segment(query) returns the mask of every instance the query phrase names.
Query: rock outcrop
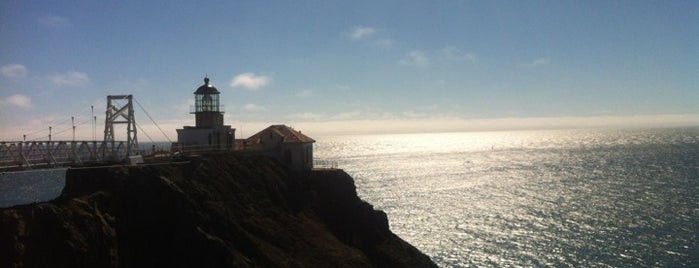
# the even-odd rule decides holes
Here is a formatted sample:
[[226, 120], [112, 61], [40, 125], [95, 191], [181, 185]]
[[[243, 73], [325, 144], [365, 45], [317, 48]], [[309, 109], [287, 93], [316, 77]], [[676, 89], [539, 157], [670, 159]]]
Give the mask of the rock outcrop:
[[184, 163], [134, 166], [101, 167], [69, 170], [62, 195], [51, 202], [17, 206], [0, 210], [0, 267], [437, 267], [428, 257], [389, 231], [387, 215], [358, 198], [352, 177], [340, 170], [316, 170], [298, 173], [289, 171], [273, 160], [264, 157], [227, 155], [219, 154], [190, 159]]

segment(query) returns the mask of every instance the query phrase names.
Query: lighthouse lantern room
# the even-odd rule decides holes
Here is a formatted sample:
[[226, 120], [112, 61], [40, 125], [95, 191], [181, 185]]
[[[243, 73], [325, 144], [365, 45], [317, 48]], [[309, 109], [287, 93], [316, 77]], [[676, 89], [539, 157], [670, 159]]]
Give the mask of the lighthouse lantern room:
[[221, 109], [219, 99], [220, 93], [210, 82], [209, 78], [207, 76], [204, 80], [205, 84], [201, 86], [194, 92], [195, 98], [195, 103], [193, 111], [191, 113], [195, 114], [196, 127], [204, 127], [223, 126], [223, 109]]

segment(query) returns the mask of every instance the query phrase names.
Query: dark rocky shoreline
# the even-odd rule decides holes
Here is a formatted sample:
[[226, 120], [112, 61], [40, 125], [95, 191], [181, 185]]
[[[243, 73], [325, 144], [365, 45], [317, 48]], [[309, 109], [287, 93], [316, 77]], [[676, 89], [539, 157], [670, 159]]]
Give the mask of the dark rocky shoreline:
[[188, 159], [186, 163], [70, 169], [66, 178], [66, 186], [59, 198], [49, 202], [0, 209], [0, 267], [297, 267], [437, 267], [428, 257], [390, 231], [386, 214], [358, 198], [353, 179], [343, 171], [334, 169], [292, 172], [273, 160], [259, 156], [216, 154]]

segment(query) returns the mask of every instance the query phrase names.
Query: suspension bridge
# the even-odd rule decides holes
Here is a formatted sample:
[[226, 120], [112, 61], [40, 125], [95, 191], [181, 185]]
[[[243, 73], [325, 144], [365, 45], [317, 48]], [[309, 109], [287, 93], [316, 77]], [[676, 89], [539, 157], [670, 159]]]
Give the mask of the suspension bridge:
[[[23, 135], [23, 141], [0, 141], [0, 170], [8, 170], [42, 168], [47, 168], [59, 166], [67, 166], [116, 162], [127, 162], [131, 159], [139, 158], [142, 152], [139, 148], [137, 134], [139, 127], [136, 123], [133, 104], [135, 102], [167, 139], [171, 142], [169, 138], [132, 95], [108, 95], [107, 100], [107, 105], [105, 114], [104, 139], [99, 141], [95, 140], [96, 124], [97, 117], [93, 115], [90, 121], [93, 121], [93, 140], [89, 141], [83, 140], [75, 140], [75, 117], [71, 117], [73, 136], [72, 140], [52, 140], [52, 127], [49, 127], [49, 133], [46, 140], [26, 140], [27, 135]], [[126, 131], [126, 140], [116, 141], [115, 126], [125, 125]], [[150, 140], [154, 142], [146, 132], [142, 131]], [[60, 133], [71, 129], [67, 128]]]

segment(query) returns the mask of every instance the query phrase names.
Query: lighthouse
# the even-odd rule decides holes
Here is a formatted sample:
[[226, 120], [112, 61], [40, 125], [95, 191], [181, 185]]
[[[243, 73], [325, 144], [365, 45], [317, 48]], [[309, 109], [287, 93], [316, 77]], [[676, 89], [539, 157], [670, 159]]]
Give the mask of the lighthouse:
[[195, 125], [200, 128], [205, 127], [210, 127], [223, 126], [223, 114], [224, 112], [221, 108], [219, 99], [220, 93], [210, 82], [209, 77], [204, 77], [204, 85], [200, 86], [194, 93], [195, 97], [195, 102], [194, 109], [191, 113], [195, 114]]
[[173, 150], [178, 150], [184, 152], [233, 150], [235, 138], [235, 129], [228, 125], [224, 125], [224, 111], [223, 107], [220, 103], [220, 93], [215, 86], [210, 83], [208, 76], [204, 78], [204, 84], [198, 87], [194, 93], [195, 103], [193, 107], [190, 107], [190, 113], [195, 115], [195, 126], [185, 126], [181, 129], [177, 129], [178, 139], [177, 143], [172, 146]]

